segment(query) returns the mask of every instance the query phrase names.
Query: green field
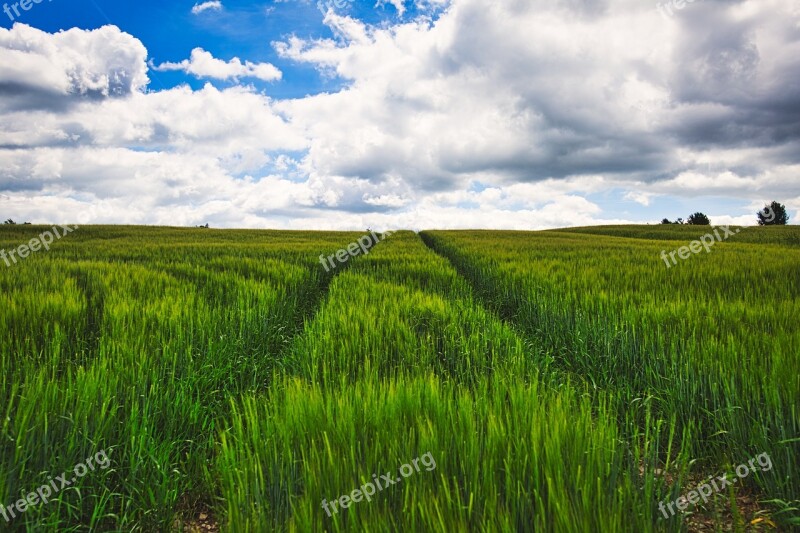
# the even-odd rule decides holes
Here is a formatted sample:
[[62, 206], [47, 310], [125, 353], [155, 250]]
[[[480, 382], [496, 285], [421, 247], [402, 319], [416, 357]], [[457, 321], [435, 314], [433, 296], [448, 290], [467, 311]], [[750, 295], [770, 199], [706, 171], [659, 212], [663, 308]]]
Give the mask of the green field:
[[[687, 245], [709, 230], [685, 226], [619, 226], [538, 232], [466, 231], [395, 232], [370, 251], [326, 272], [318, 259], [345, 248], [366, 233], [306, 232], [86, 226], [8, 267], [0, 261], [0, 498], [2, 531], [203, 531], [204, 524], [221, 531], [442, 531], [790, 531], [800, 526], [800, 227], [744, 228], [739, 234], [668, 269], [659, 254]], [[736, 483], [665, 519], [658, 503], [675, 501], [709, 478], [725, 475]], [[0, 249], [16, 248], [49, 228], [37, 226], [1, 226]], [[64, 472], [75, 480], [23, 512], [12, 506]], [[399, 470], [402, 475], [367, 499], [341, 503], [341, 497]], [[734, 468], [764, 453], [771, 464], [738, 477]], [[75, 477], [76, 466], [103, 451], [109, 460]]]

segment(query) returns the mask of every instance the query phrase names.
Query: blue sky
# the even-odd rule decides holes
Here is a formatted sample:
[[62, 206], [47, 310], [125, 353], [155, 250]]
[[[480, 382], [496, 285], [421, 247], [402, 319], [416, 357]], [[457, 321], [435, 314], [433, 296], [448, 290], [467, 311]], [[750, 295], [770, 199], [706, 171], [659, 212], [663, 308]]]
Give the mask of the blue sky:
[[773, 199], [786, 204], [794, 223], [800, 214], [800, 10], [793, 0], [709, 0], [666, 10], [631, 0], [567, 1], [391, 0], [377, 3], [343, 0], [169, 2], [84, 0], [27, 1], [2, 3], [13, 16], [0, 12], [0, 211], [3, 217], [39, 222], [122, 223], [335, 229], [465, 227], [529, 229], [603, 223], [652, 223], [704, 211], [717, 223], [751, 224], [756, 210]]
[[[342, 85], [340, 80], [321, 78], [312, 67], [281, 60], [270, 45], [270, 39], [279, 39], [295, 33], [311, 36], [332, 36], [329, 28], [322, 23], [324, 16], [314, 2], [297, 0], [275, 3], [235, 1], [226, 1], [222, 9], [209, 9], [199, 14], [192, 13], [195, 2], [160, 2], [145, 0], [137, 3], [100, 0], [45, 0], [40, 5], [34, 4], [29, 11], [18, 9], [21, 16], [14, 19], [51, 33], [75, 27], [89, 29], [111, 24], [136, 37], [147, 47], [150, 57], [159, 62], [184, 60], [195, 47], [201, 47], [219, 58], [246, 58], [254, 62], [268, 62], [278, 65], [286, 74], [287, 80], [271, 83], [249, 80], [257, 88], [279, 98], [299, 97], [320, 92], [336, 90]], [[150, 89], [159, 90], [185, 83], [195, 88], [203, 87], [204, 81], [183, 73], [151, 73]], [[397, 11], [391, 4], [378, 9], [348, 2], [344, 11], [375, 19], [377, 14], [384, 18], [396, 17]], [[10, 28], [14, 22], [6, 14], [1, 19], [3, 27]]]
[[[221, 9], [209, 8], [197, 14], [192, 14], [192, 8], [209, 2], [159, 2], [147, 0], [132, 2], [101, 0], [42, 0], [41, 4], [33, 4], [28, 11], [18, 8], [19, 17], [11, 10], [14, 20], [4, 13], [0, 25], [9, 29], [15, 21], [27, 24], [51, 33], [75, 27], [89, 29], [111, 24], [138, 38], [148, 50], [150, 57], [158, 63], [185, 59], [195, 47], [201, 47], [215, 57], [228, 60], [237, 57], [255, 62], [269, 62], [279, 67], [285, 74], [283, 80], [269, 83], [254, 79], [246, 80], [259, 90], [277, 98], [294, 98], [316, 93], [335, 91], [342, 87], [343, 80], [321, 76], [313, 67], [281, 59], [271, 45], [271, 40], [282, 40], [294, 34], [314, 38], [334, 38], [334, 33], [323, 23], [324, 15], [316, 0], [288, 0], [281, 2], [224, 1]], [[336, 12], [376, 25], [400, 21], [398, 10], [391, 4], [375, 5], [365, 2], [336, 0], [341, 6], [331, 3]], [[198, 90], [206, 82], [193, 76], [178, 72], [151, 72], [150, 90], [159, 90], [185, 83]], [[409, 5], [402, 18], [416, 17], [421, 12], [413, 5]], [[322, 0], [321, 5], [324, 9], [331, 0]], [[220, 87], [236, 83], [218, 83]], [[10, 6], [15, 3], [5, 1]]]

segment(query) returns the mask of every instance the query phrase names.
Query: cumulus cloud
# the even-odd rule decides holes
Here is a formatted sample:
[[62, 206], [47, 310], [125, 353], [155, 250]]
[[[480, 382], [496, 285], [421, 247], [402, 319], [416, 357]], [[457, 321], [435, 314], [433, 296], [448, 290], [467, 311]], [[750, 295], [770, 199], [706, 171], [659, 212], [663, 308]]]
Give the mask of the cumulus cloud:
[[94, 30], [83, 30], [75, 28], [50, 34], [21, 23], [15, 23], [11, 29], [0, 28], [0, 110], [42, 108], [51, 108], [65, 105], [65, 97], [91, 97], [100, 98], [125, 96], [141, 90], [149, 83], [145, 61], [148, 52], [139, 40], [113, 26], [107, 26]]
[[193, 75], [199, 78], [212, 78], [224, 80], [244, 78], [254, 78], [267, 81], [281, 80], [282, 74], [278, 68], [269, 63], [253, 63], [249, 61], [242, 62], [239, 58], [235, 57], [227, 62], [213, 57], [212, 54], [200, 48], [194, 48], [191, 53], [190, 59], [176, 63], [166, 62], [156, 66], [151, 63], [152, 68], [157, 71], [182, 71]]
[[640, 204], [644, 206], [649, 206], [651, 201], [652, 193], [648, 193], [639, 191], [629, 191], [624, 195], [624, 199], [632, 201]]
[[223, 7], [221, 1], [217, 0], [210, 0], [199, 4], [195, 4], [192, 8], [191, 13], [197, 15], [208, 10], [215, 10], [220, 11]]
[[[724, 198], [742, 205], [741, 218], [755, 204], [778, 198], [792, 210], [800, 208], [800, 12], [793, 0], [738, 0], [734, 2], [695, 2], [665, 19], [653, 5], [629, 0], [580, 1], [420, 0], [413, 5], [417, 12], [435, 3], [443, 9], [438, 17], [425, 16], [373, 25], [329, 11], [324, 18], [334, 36], [321, 40], [292, 34], [272, 44], [282, 60], [310, 66], [343, 82], [342, 90], [277, 101], [248, 88], [182, 87], [147, 93], [147, 52], [138, 40], [112, 27], [49, 34], [19, 25], [0, 31], [0, 187], [9, 216], [30, 220], [50, 209], [73, 214], [79, 222], [141, 222], [306, 228], [479, 227], [537, 228], [642, 220], [643, 209], [673, 198], [688, 205], [702, 197]], [[218, 80], [281, 80], [282, 73], [273, 64], [218, 60], [200, 47], [186, 60], [153, 67]], [[614, 206], [631, 206], [633, 213], [603, 206], [610, 195]], [[652, 213], [651, 221], [689, 214]], [[390, 2], [409, 15], [411, 2]], [[70, 105], [56, 106], [51, 95], [61, 95]], [[717, 221], [726, 215], [708, 210]]]
[[385, 3], [387, 3], [393, 6], [397, 11], [399, 16], [402, 17], [404, 14], [406, 10], [404, 3], [404, 0], [385, 0]]
[[[295, 122], [309, 129], [315, 166], [322, 171], [378, 181], [399, 174], [421, 189], [448, 190], [479, 176], [495, 183], [531, 182], [592, 174], [604, 175], [608, 181], [648, 188], [662, 180], [673, 179], [673, 194], [692, 194], [677, 177], [690, 171], [703, 175], [704, 158], [752, 147], [750, 164], [735, 164], [723, 170], [726, 160], [714, 159], [714, 172], [729, 172], [763, 184], [759, 177], [777, 160], [796, 162], [800, 125], [800, 90], [800, 63], [797, 10], [790, 1], [715, 3], [691, 6], [672, 19], [664, 20], [652, 6], [623, 1], [588, 4], [572, 2], [499, 2], [488, 5], [477, 0], [456, 1], [434, 25], [423, 21], [378, 28], [332, 13], [326, 18], [338, 39], [306, 40], [294, 37], [275, 45], [284, 58], [307, 63], [351, 82], [341, 94], [293, 101], [284, 106]], [[653, 191], [641, 190], [636, 197], [642, 205]], [[784, 186], [797, 193], [797, 179]]]

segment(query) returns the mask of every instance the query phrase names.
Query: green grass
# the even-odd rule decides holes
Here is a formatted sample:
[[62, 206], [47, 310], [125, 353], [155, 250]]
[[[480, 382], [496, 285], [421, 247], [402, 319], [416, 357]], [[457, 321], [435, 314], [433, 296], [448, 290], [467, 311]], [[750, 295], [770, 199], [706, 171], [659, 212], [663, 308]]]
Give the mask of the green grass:
[[[321, 309], [291, 348], [288, 381], [268, 395], [245, 398], [236, 405], [231, 431], [224, 433], [219, 468], [231, 531], [258, 530], [261, 523], [275, 530], [321, 531], [404, 530], [416, 531], [511, 530], [534, 526], [539, 530], [618, 530], [624, 527], [645, 528], [653, 524], [654, 480], [640, 480], [632, 452], [619, 443], [616, 423], [601, 400], [594, 402], [564, 381], [549, 387], [539, 380], [542, 353], [474, 301], [469, 288], [448, 263], [428, 249], [412, 233], [398, 233], [336, 278]], [[329, 519], [320, 502], [351, 492], [374, 474], [397, 470], [402, 461], [431, 451], [438, 464], [435, 475], [419, 474], [368, 502]], [[653, 453], [646, 438], [640, 453]], [[631, 508], [641, 509], [642, 515], [629, 517]]]
[[[76, 489], [62, 492], [50, 504], [31, 509], [5, 527], [26, 530], [153, 530], [170, 528], [176, 514], [213, 503], [218, 483], [209, 472], [218, 443], [217, 436], [230, 397], [268, 388], [281, 363], [280, 353], [315, 308], [331, 278], [313, 264], [320, 253], [343, 246], [353, 235], [195, 230], [83, 227], [54, 244], [50, 252], [39, 251], [13, 267], [1, 269], [0, 370], [4, 415], [0, 424], [0, 502], [11, 503], [101, 449], [108, 449], [112, 467], [83, 477]], [[26, 241], [42, 229], [30, 226], [3, 232], [0, 247], [7, 248]]]
[[[0, 504], [8, 505], [104, 448], [112, 466], [89, 473], [70, 488], [0, 527], [12, 531], [169, 531], [205, 512], [226, 531], [679, 531], [687, 527], [681, 519], [662, 520], [656, 505], [684, 493], [687, 479], [721, 472], [764, 451], [771, 455], [773, 470], [749, 477], [744, 484], [781, 528], [797, 526], [800, 491], [799, 335], [800, 233], [794, 228], [752, 228], [667, 270], [659, 255], [706, 233], [686, 226], [581, 228], [546, 232], [399, 232], [329, 273], [318, 262], [363, 234], [89, 226], [79, 229], [9, 268], [0, 262]], [[437, 464], [330, 517], [321, 506], [429, 451]], [[0, 249], [16, 248], [48, 228], [33, 226], [0, 227]], [[718, 527], [730, 525], [721, 512]]]
[[[681, 245], [685, 245], [689, 242], [714, 231], [718, 226], [676, 225], [677, 224], [665, 225], [635, 226], [626, 225], [618, 226], [598, 226], [563, 229], [548, 231], [554, 233], [576, 233], [651, 240], [666, 240], [681, 241]], [[732, 243], [774, 244], [783, 247], [795, 247], [800, 246], [800, 233], [797, 226], [728, 226], [732, 230], [741, 229], [741, 232], [727, 238]], [[724, 231], [720, 230], [720, 235], [725, 236]]]
[[[798, 331], [800, 272], [800, 251], [769, 245], [721, 243], [708, 254], [698, 254], [667, 270], [659, 255], [665, 243], [565, 232], [526, 234], [510, 232], [433, 232], [423, 235], [430, 246], [444, 254], [473, 285], [485, 304], [518, 328], [527, 338], [541, 342], [554, 357], [552, 371], [571, 374], [599, 391], [613, 392], [619, 400], [620, 421], [636, 399], [648, 399], [658, 420], [669, 420], [669, 428], [684, 445], [681, 462], [672, 466], [681, 472], [691, 458], [695, 471], [712, 474], [764, 451], [770, 453], [776, 465], [770, 473], [747, 481], [763, 495], [789, 503], [798, 499], [800, 483], [795, 473], [800, 471], [800, 393], [800, 336]], [[640, 431], [642, 418], [625, 429], [626, 439]], [[796, 238], [797, 228], [782, 228]]]

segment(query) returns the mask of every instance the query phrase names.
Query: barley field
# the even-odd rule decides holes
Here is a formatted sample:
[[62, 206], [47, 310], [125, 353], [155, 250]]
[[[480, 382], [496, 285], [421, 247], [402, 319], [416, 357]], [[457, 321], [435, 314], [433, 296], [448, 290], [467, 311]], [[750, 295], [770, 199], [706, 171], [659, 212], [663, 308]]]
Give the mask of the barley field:
[[[0, 262], [0, 498], [2, 531], [366, 531], [370, 532], [541, 531], [790, 531], [800, 529], [800, 228], [744, 228], [735, 236], [668, 268], [659, 254], [681, 248], [708, 231], [694, 226], [616, 226], [537, 232], [487, 231], [403, 231], [382, 235], [369, 251], [327, 268], [320, 261], [364, 237], [365, 232], [305, 232], [109, 226], [83, 226], [44, 249], [8, 266]], [[49, 229], [42, 226], [0, 227], [0, 249], [12, 249]], [[703, 483], [715, 490], [695, 503]]]

